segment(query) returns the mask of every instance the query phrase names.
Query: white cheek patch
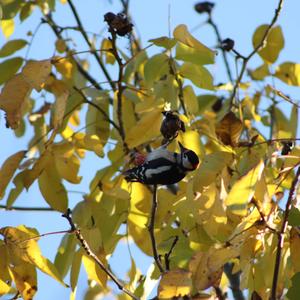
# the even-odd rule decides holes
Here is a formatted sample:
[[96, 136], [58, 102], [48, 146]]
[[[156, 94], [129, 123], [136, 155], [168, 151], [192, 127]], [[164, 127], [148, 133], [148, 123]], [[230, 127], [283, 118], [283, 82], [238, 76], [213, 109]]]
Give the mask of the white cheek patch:
[[153, 177], [153, 175], [159, 174], [169, 170], [170, 168], [170, 166], [162, 166], [160, 167], [159, 167], [155, 169], [149, 169], [145, 171], [145, 177], [149, 178]]
[[184, 159], [183, 162], [183, 167], [188, 170], [193, 170], [194, 169], [192, 165], [189, 161]]

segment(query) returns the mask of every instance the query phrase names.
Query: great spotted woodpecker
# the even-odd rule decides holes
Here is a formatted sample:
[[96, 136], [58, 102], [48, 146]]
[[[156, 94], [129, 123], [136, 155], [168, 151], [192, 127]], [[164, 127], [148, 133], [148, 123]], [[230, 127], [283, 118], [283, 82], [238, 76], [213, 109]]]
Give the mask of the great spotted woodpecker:
[[176, 183], [180, 181], [186, 176], [187, 172], [192, 171], [196, 169], [199, 163], [199, 159], [195, 152], [184, 147], [179, 143], [181, 152], [179, 153], [171, 152], [166, 149], [166, 146], [163, 146], [149, 153], [146, 158], [144, 163], [138, 166], [128, 170], [124, 172], [125, 179], [129, 182], [139, 182], [144, 184], [153, 185], [170, 185]]

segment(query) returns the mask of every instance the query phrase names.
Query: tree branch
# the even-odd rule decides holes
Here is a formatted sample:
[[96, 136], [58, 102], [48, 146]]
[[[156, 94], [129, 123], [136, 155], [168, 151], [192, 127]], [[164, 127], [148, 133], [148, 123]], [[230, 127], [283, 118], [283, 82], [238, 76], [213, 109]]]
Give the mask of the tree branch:
[[129, 150], [127, 143], [125, 141], [125, 133], [122, 114], [122, 98], [123, 92], [125, 88], [122, 83], [123, 79], [123, 75], [124, 65], [120, 56], [117, 49], [116, 42], [117, 36], [116, 32], [114, 32], [113, 28], [110, 28], [111, 37], [110, 39], [112, 46], [112, 47], [111, 51], [115, 58], [118, 64], [119, 68], [117, 84], [117, 116], [119, 124], [119, 131], [121, 138], [123, 142], [124, 151], [128, 154]]
[[[217, 39], [219, 47], [222, 43], [222, 39], [218, 28], [216, 24], [212, 19], [211, 15], [209, 12], [207, 22], [210, 26], [211, 25], [215, 32]], [[233, 79], [231, 71], [228, 60], [227, 56], [227, 52], [222, 48], [220, 48], [222, 53], [223, 58], [226, 69], [227, 74], [230, 81], [231, 83], [233, 80]]]
[[[270, 31], [276, 22], [279, 16], [282, 9], [284, 0], [279, 0], [279, 2], [273, 18], [267, 29], [264, 34], [259, 44], [255, 47], [251, 53], [247, 56], [246, 57], [239, 54], [238, 54], [237, 58], [242, 58], [243, 62], [242, 67], [234, 86], [233, 89], [232, 93], [230, 97], [230, 102], [232, 106], [238, 88], [240, 84], [249, 61], [264, 45], [270, 32]], [[235, 51], [233, 52], [237, 53], [239, 52]]]
[[0, 205], [0, 209], [2, 210], [6, 210], [21, 211], [30, 211], [34, 212], [47, 211], [56, 211], [50, 207], [24, 207], [16, 206], [8, 207], [5, 205]]
[[155, 237], [154, 232], [155, 220], [155, 216], [157, 208], [157, 185], [154, 185], [153, 188], [152, 211], [151, 209], [150, 221], [148, 226], [148, 230], [150, 235], [153, 253], [154, 259], [158, 268], [162, 274], [165, 271], [163, 267], [159, 256], [158, 253]]
[[272, 286], [270, 300], [276, 300], [276, 295], [278, 279], [279, 272], [281, 259], [281, 254], [283, 246], [284, 240], [284, 234], [287, 227], [290, 210], [292, 205], [292, 201], [296, 198], [297, 190], [299, 184], [300, 176], [300, 167], [299, 167], [293, 180], [291, 186], [288, 197], [281, 227], [280, 231], [278, 235], [277, 249], [276, 254], [275, 263]]
[[177, 237], [176, 235], [175, 237], [172, 244], [170, 249], [169, 252], [164, 255], [165, 259], [165, 266], [167, 271], [171, 270], [170, 269], [170, 256], [172, 253], [179, 239], [178, 235]]
[[90, 47], [91, 51], [91, 52], [95, 58], [103, 72], [109, 82], [112, 89], [115, 90], [115, 85], [110, 76], [105, 66], [97, 52], [95, 50], [88, 37], [75, 7], [72, 1], [73, 0], [67, 0], [77, 24], [79, 32], [81, 33], [88, 46]]
[[224, 271], [230, 283], [230, 287], [232, 291], [233, 296], [235, 300], [245, 300], [245, 298], [240, 288], [240, 272], [234, 274], [232, 273], [233, 265], [232, 263], [228, 263], [224, 265]]
[[[102, 90], [101, 86], [97, 83], [97, 82], [82, 66], [75, 58], [76, 57], [73, 57], [74, 61], [75, 62], [79, 72], [80, 72], [82, 76], [88, 80], [93, 86], [99, 90]], [[44, 16], [47, 19], [42, 19], [42, 22], [47, 23], [53, 31], [56, 36], [60, 39], [63, 40], [63, 38], [61, 34], [61, 29], [60, 31], [59, 27], [54, 21], [50, 13]], [[66, 51], [68, 52], [72, 52], [72, 51], [66, 44]]]
[[92, 258], [96, 263], [111, 279], [118, 287], [118, 288], [133, 299], [138, 300], [139, 300], [139, 298], [126, 288], [124, 286], [120, 281], [102, 262], [98, 257], [91, 249], [89, 245], [82, 235], [80, 231], [80, 229], [76, 228], [71, 216], [71, 211], [69, 208], [65, 215], [64, 213], [62, 216], [67, 219], [71, 227], [70, 231], [74, 231], [75, 234], [78, 240], [88, 256]]

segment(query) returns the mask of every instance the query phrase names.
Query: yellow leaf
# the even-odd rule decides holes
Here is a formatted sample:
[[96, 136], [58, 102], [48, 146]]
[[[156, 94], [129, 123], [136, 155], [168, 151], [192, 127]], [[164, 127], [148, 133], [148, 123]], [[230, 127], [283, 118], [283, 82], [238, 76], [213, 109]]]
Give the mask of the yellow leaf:
[[0, 57], [2, 57], [9, 56], [13, 54], [17, 51], [21, 49], [27, 45], [27, 41], [22, 39], [14, 39], [16, 40], [11, 40], [6, 43], [0, 50]]
[[0, 296], [2, 296], [8, 294], [10, 292], [11, 288], [9, 285], [2, 280], [0, 278]]
[[200, 137], [197, 131], [191, 130], [187, 130], [186, 132], [182, 133], [180, 133], [180, 137], [182, 140], [182, 144], [187, 148], [194, 151], [198, 156], [202, 156], [204, 151], [204, 147], [201, 142]]
[[24, 300], [32, 300], [37, 290], [37, 276], [35, 267], [33, 265], [24, 262], [20, 265], [16, 266], [11, 266], [9, 267], [10, 273], [16, 285], [17, 290], [19, 291], [22, 296]]
[[182, 65], [179, 70], [180, 75], [186, 78], [191, 80], [196, 86], [203, 89], [214, 90], [213, 82], [213, 78], [209, 71], [204, 67], [200, 65], [192, 64], [194, 63], [187, 62]]
[[188, 271], [183, 269], [174, 269], [176, 270], [169, 271], [163, 274], [159, 284], [158, 291], [158, 298], [161, 299], [171, 299], [190, 295], [192, 289], [192, 285], [191, 272]]
[[126, 136], [126, 141], [129, 147], [132, 148], [142, 144], [150, 141], [150, 140], [155, 138], [160, 135], [160, 126], [162, 119], [161, 109], [156, 109], [152, 111], [143, 115], [139, 121], [137, 122], [136, 126], [132, 127], [131, 129]]
[[53, 163], [49, 163], [40, 176], [39, 175], [38, 182], [40, 191], [47, 203], [54, 209], [61, 212], [65, 213], [68, 207], [68, 200], [67, 193], [65, 188], [61, 182], [61, 178], [60, 178], [55, 166]]
[[233, 158], [233, 153], [222, 151], [219, 151], [206, 155], [203, 159], [200, 165], [194, 178], [194, 191], [201, 191], [203, 187], [210, 185], [211, 183], [215, 181], [217, 176], [221, 174], [222, 170], [232, 162]]
[[291, 62], [285, 62], [281, 64], [276, 68], [275, 77], [276, 77], [284, 82], [289, 85], [296, 86], [300, 86], [300, 64], [298, 64]]
[[0, 108], [6, 112], [7, 125], [13, 129], [17, 128], [21, 119], [23, 110], [25, 108], [27, 95], [28, 97], [32, 90], [30, 85], [25, 80], [23, 74], [17, 74], [5, 83], [0, 95]]
[[0, 170], [0, 199], [2, 199], [4, 195], [6, 187], [12, 178], [20, 163], [23, 158], [25, 157], [26, 151], [19, 151], [8, 158], [3, 164]]
[[249, 74], [253, 80], [262, 80], [266, 77], [270, 75], [269, 68], [267, 63], [265, 63], [263, 64], [255, 69], [256, 70], [251, 70], [250, 69]]
[[246, 174], [236, 181], [233, 185], [226, 199], [226, 204], [231, 211], [235, 214], [243, 216], [247, 214], [247, 206], [250, 201], [254, 195], [257, 182], [260, 180], [262, 173], [264, 169], [264, 165], [263, 161], [261, 161]]
[[7, 39], [13, 34], [15, 27], [14, 19], [8, 19], [6, 20], [1, 20], [1, 25], [2, 31], [6, 39]]
[[197, 291], [206, 289], [212, 286], [218, 286], [223, 272], [222, 264], [217, 268], [213, 269], [209, 267], [209, 259], [212, 251], [203, 252], [198, 250], [191, 259], [189, 263], [189, 269], [192, 274], [193, 284]]
[[102, 40], [101, 49], [102, 50], [107, 50], [105, 51], [101, 51], [101, 57], [104, 57], [107, 64], [109, 64], [113, 65], [115, 62], [115, 57], [110, 50], [112, 49], [112, 45], [110, 40], [105, 38], [105, 39]]
[[8, 250], [10, 262], [15, 266], [23, 264], [24, 262], [29, 263], [36, 266], [43, 272], [47, 274], [65, 286], [65, 285], [60, 276], [54, 265], [46, 258], [42, 256], [41, 252], [36, 240], [38, 233], [35, 229], [29, 228], [22, 225], [15, 227], [9, 227], [1, 228], [0, 233], [4, 235]]
[[36, 161], [32, 168], [33, 169], [26, 170], [24, 171], [26, 174], [27, 175], [22, 177], [24, 185], [24, 187], [28, 190], [29, 188], [32, 184], [40, 175], [51, 158], [51, 155], [49, 151], [47, 150], [46, 149]]
[[234, 147], [237, 146], [240, 136], [243, 130], [243, 123], [237, 118], [233, 112], [228, 112], [230, 113], [227, 113], [216, 127], [216, 133], [219, 138], [220, 138], [224, 145], [230, 145]]
[[78, 157], [74, 154], [73, 155], [69, 155], [68, 153], [63, 154], [65, 155], [60, 155], [55, 153], [54, 155], [55, 161], [56, 170], [57, 170], [59, 176], [64, 179], [70, 182], [70, 183], [77, 184], [80, 182], [82, 177], [77, 175], [79, 171], [80, 165], [80, 161]]
[[176, 44], [176, 40], [172, 38], [169, 38], [165, 36], [158, 38], [149, 40], [149, 42], [155, 44], [156, 46], [163, 47], [167, 49], [169, 49], [173, 48]]
[[198, 111], [198, 100], [196, 96], [192, 86], [188, 85], [184, 87], [183, 92], [184, 97], [184, 101], [186, 105], [186, 108], [190, 114], [196, 114]]
[[60, 127], [63, 121], [64, 116], [67, 102], [69, 95], [69, 91], [66, 86], [65, 84], [61, 83], [61, 81], [56, 81], [52, 86], [52, 90], [56, 96], [56, 100], [53, 107], [53, 112], [51, 116], [51, 124], [53, 127], [55, 129]]
[[162, 53], [153, 56], [149, 59], [147, 61], [144, 68], [144, 73], [145, 79], [148, 85], [150, 86], [154, 83], [153, 82], [159, 79], [164, 75], [168, 74], [169, 72], [169, 58], [166, 54]]
[[47, 60], [35, 61], [31, 60], [23, 67], [22, 72], [23, 75], [25, 80], [30, 86], [38, 91], [39, 91], [43, 88], [42, 87], [46, 81], [47, 77], [50, 75], [52, 66], [51, 62], [48, 58]]
[[52, 60], [53, 63], [58, 72], [62, 74], [66, 79], [70, 79], [72, 78], [75, 71], [75, 70], [74, 66], [72, 62], [69, 58], [59, 57], [54, 57]]
[[75, 143], [75, 147], [79, 148], [80, 149], [84, 149], [89, 150], [95, 152], [95, 154], [101, 157], [103, 157], [104, 154], [103, 149], [103, 145], [101, 141], [97, 135], [93, 135], [85, 134], [80, 132], [75, 134], [74, 134], [73, 138]]
[[[258, 53], [261, 57], [263, 59], [267, 62], [270, 63], [274, 63], [277, 59], [281, 50], [283, 49], [284, 45], [284, 37], [280, 26], [276, 26], [276, 27], [271, 28], [264, 45], [261, 50], [258, 51]], [[254, 34], [252, 39], [253, 47], [256, 48], [261, 42], [267, 29], [269, 28], [269, 25], [260, 25], [256, 30]]]
[[83, 251], [79, 250], [75, 252], [74, 257], [72, 263], [70, 275], [70, 282], [72, 291], [75, 291], [77, 286], [77, 283], [79, 275], [82, 259], [82, 252]]
[[[85, 255], [82, 256], [82, 261], [85, 269], [90, 280], [95, 280], [104, 290], [106, 289], [107, 277], [106, 273], [103, 272], [93, 259]], [[107, 265], [106, 261], [103, 255], [100, 259], [102, 261], [104, 265]]]
[[197, 64], [197, 65], [212, 64], [214, 63], [215, 56], [215, 52], [210, 49], [201, 43], [190, 34], [187, 29], [186, 25], [178, 25], [175, 29], [173, 33], [175, 39], [179, 41], [176, 48], [176, 58], [182, 60]]
[[290, 246], [291, 258], [291, 262], [293, 269], [295, 273], [300, 272], [300, 263], [299, 259], [300, 243], [300, 239], [299, 234], [295, 228], [292, 228], [290, 232]]

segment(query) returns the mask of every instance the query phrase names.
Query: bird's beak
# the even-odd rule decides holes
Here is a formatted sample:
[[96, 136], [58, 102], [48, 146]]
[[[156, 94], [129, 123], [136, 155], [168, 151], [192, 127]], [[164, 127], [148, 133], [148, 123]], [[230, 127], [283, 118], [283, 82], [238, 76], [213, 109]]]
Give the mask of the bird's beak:
[[184, 152], [186, 148], [179, 142], [178, 143], [180, 147], [180, 151], [183, 152]]

